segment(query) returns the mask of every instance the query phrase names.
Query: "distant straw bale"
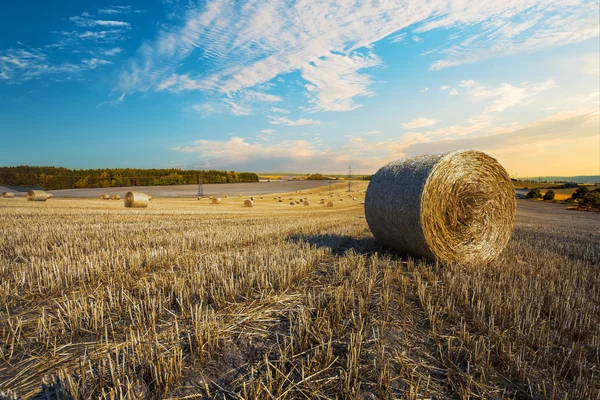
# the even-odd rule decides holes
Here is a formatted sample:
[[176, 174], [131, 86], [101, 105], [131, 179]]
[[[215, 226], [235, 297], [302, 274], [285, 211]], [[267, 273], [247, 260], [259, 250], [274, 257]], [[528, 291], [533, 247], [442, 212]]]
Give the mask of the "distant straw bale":
[[125, 194], [124, 203], [125, 207], [132, 208], [146, 208], [148, 205], [150, 200], [148, 195], [144, 193], [130, 191]]
[[247, 207], [253, 207], [254, 203], [252, 200], [245, 200], [244, 202], [244, 206]]
[[374, 236], [382, 243], [399, 251], [447, 263], [459, 263], [484, 262], [494, 259], [501, 253], [511, 236], [515, 217], [516, 205], [513, 185], [505, 169], [493, 158], [482, 152], [473, 150], [460, 150], [453, 152], [422, 156], [394, 161], [384, 166], [372, 176], [365, 199], [365, 213], [368, 224]]
[[214, 204], [220, 204], [222, 200], [218, 197], [215, 197], [211, 199], [211, 203]]
[[305, 200], [303, 204], [306, 206], [309, 206], [310, 204], [311, 203], [307, 200]]
[[14, 198], [15, 196], [14, 192], [3, 192], [2, 195], [3, 198]]
[[110, 198], [113, 200], [120, 200], [120, 196], [121, 195], [115, 194]]
[[30, 190], [29, 192], [28, 190], [26, 197], [28, 201], [43, 201], [45, 202], [49, 197], [48, 193], [42, 190]]
[[295, 205], [296, 204], [293, 200], [292, 202], [291, 200], [290, 205]]
[[100, 197], [100, 199], [105, 200], [109, 200], [110, 198], [111, 197], [107, 194], [102, 194]]
[[329, 201], [326, 205], [326, 207], [333, 207], [334, 205], [335, 204], [331, 201]]

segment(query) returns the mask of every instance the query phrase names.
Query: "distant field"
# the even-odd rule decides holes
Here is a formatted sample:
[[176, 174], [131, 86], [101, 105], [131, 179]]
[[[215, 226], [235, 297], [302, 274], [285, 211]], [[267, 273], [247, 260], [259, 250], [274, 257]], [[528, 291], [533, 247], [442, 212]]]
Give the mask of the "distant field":
[[[98, 198], [104, 193], [112, 195], [117, 193], [122, 197], [129, 191], [139, 191], [150, 195], [156, 198], [167, 197], [197, 197], [198, 185], [170, 185], [168, 186], [145, 186], [127, 187], [75, 189], [53, 190], [47, 191], [58, 198]], [[203, 184], [204, 194], [208, 196], [213, 195], [219, 196], [220, 195], [237, 196], [241, 194], [246, 196], [275, 193], [289, 191], [306, 190], [324, 185], [323, 181], [274, 181], [270, 182], [242, 183], [214, 184]], [[13, 190], [0, 186], [0, 193]], [[14, 192], [18, 196], [25, 196], [26, 192]]]
[[[288, 398], [314, 399], [437, 398], [597, 399], [600, 395], [600, 235], [600, 214], [567, 211], [562, 204], [517, 200], [517, 221], [512, 239], [500, 259], [489, 264], [440, 266], [383, 249], [367, 229], [362, 202], [367, 182], [360, 182], [349, 197], [344, 183], [335, 184], [333, 197], [320, 195], [327, 187], [284, 192], [282, 204], [266, 195], [251, 208], [243, 208], [245, 197], [229, 197], [217, 206], [193, 197], [156, 197], [146, 209], [125, 209], [122, 201], [87, 199], [54, 198], [44, 203], [28, 202], [23, 198], [0, 200], [0, 390], [30, 398], [259, 399]], [[309, 197], [311, 205], [289, 205], [289, 198]], [[321, 197], [334, 201], [333, 209], [318, 204]]]

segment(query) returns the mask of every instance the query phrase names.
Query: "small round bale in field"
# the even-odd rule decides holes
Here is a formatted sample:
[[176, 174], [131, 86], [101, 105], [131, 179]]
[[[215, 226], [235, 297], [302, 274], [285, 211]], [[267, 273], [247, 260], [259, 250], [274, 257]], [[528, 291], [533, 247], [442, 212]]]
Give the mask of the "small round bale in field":
[[151, 201], [152, 201], [153, 197], [150, 195], [148, 195], [148, 200]]
[[100, 197], [100, 199], [105, 200], [109, 200], [110, 198], [111, 197], [107, 194], [102, 194]]
[[113, 200], [120, 200], [120, 196], [121, 195], [115, 194], [110, 198]]
[[214, 204], [220, 204], [221, 202], [221, 198], [217, 197], [215, 197], [211, 199], [211, 203]]
[[250, 200], [253, 201], [256, 199], [253, 197], [251, 197]]
[[278, 202], [283, 202], [283, 200], [281, 199], [279, 199]]
[[254, 203], [252, 200], [245, 200], [244, 202], [244, 206], [247, 207], [253, 207]]
[[146, 208], [148, 205], [150, 200], [148, 195], [144, 193], [130, 191], [125, 194], [124, 203], [125, 207], [132, 208], [130, 207], [137, 208]]
[[307, 200], [305, 200], [303, 204], [306, 206], [309, 206], [310, 204], [311, 203]]
[[335, 204], [331, 201], [329, 201], [326, 205], [326, 207], [333, 207], [334, 205]]
[[290, 205], [294, 206], [292, 205], [295, 205], [295, 203], [296, 202], [292, 201], [291, 200]]
[[320, 199], [320, 204], [325, 204], [325, 199], [323, 198]]
[[29, 192], [28, 190], [26, 197], [28, 201], [46, 201], [49, 197], [48, 193], [42, 190], [30, 190]]
[[2, 195], [3, 198], [13, 198], [15, 197], [14, 192], [3, 192]]
[[493, 259], [501, 253], [510, 238], [515, 217], [516, 205], [513, 185], [505, 169], [493, 158], [482, 152], [473, 150], [460, 150], [453, 152], [422, 156], [394, 161], [384, 166], [372, 176], [365, 199], [365, 213], [368, 224], [374, 236], [385, 245], [402, 252], [447, 263], [485, 262]]

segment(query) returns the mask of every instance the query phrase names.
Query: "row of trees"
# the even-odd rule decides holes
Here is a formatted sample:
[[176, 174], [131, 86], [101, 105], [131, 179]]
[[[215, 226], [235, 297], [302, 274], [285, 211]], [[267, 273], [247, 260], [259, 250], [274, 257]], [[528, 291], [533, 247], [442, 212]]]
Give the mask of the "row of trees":
[[[57, 167], [19, 166], [15, 167], [0, 167], [0, 185], [9, 186], [38, 186], [48, 190], [79, 188], [101, 188], [131, 186], [146, 186], [192, 184], [198, 184], [201, 171], [173, 169], [137, 169], [133, 168], [119, 169], [85, 169], [80, 170]], [[202, 172], [203, 182], [207, 184], [215, 183], [259, 182], [258, 175], [254, 173], [230, 171], [209, 170]]]
[[[570, 200], [574, 201], [586, 207], [595, 208], [600, 208], [600, 187], [592, 190], [585, 186], [577, 186], [575, 192], [571, 195]], [[542, 196], [540, 188], [533, 188], [528, 191], [525, 198], [532, 199], [554, 200], [555, 196], [555, 192], [551, 189], [546, 191], [546, 193]]]

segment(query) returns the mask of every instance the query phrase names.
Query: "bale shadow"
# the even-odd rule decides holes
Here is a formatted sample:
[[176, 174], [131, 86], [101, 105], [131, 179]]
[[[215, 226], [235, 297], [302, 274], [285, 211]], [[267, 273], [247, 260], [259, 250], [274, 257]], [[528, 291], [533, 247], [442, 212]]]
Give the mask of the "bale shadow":
[[306, 243], [321, 248], [329, 248], [334, 255], [339, 256], [343, 256], [347, 251], [352, 250], [357, 254], [363, 255], [367, 255], [375, 253], [388, 253], [390, 250], [384, 247], [372, 237], [364, 237], [358, 238], [346, 235], [326, 234], [313, 235], [299, 234], [293, 234], [288, 236], [288, 241], [295, 243]]

